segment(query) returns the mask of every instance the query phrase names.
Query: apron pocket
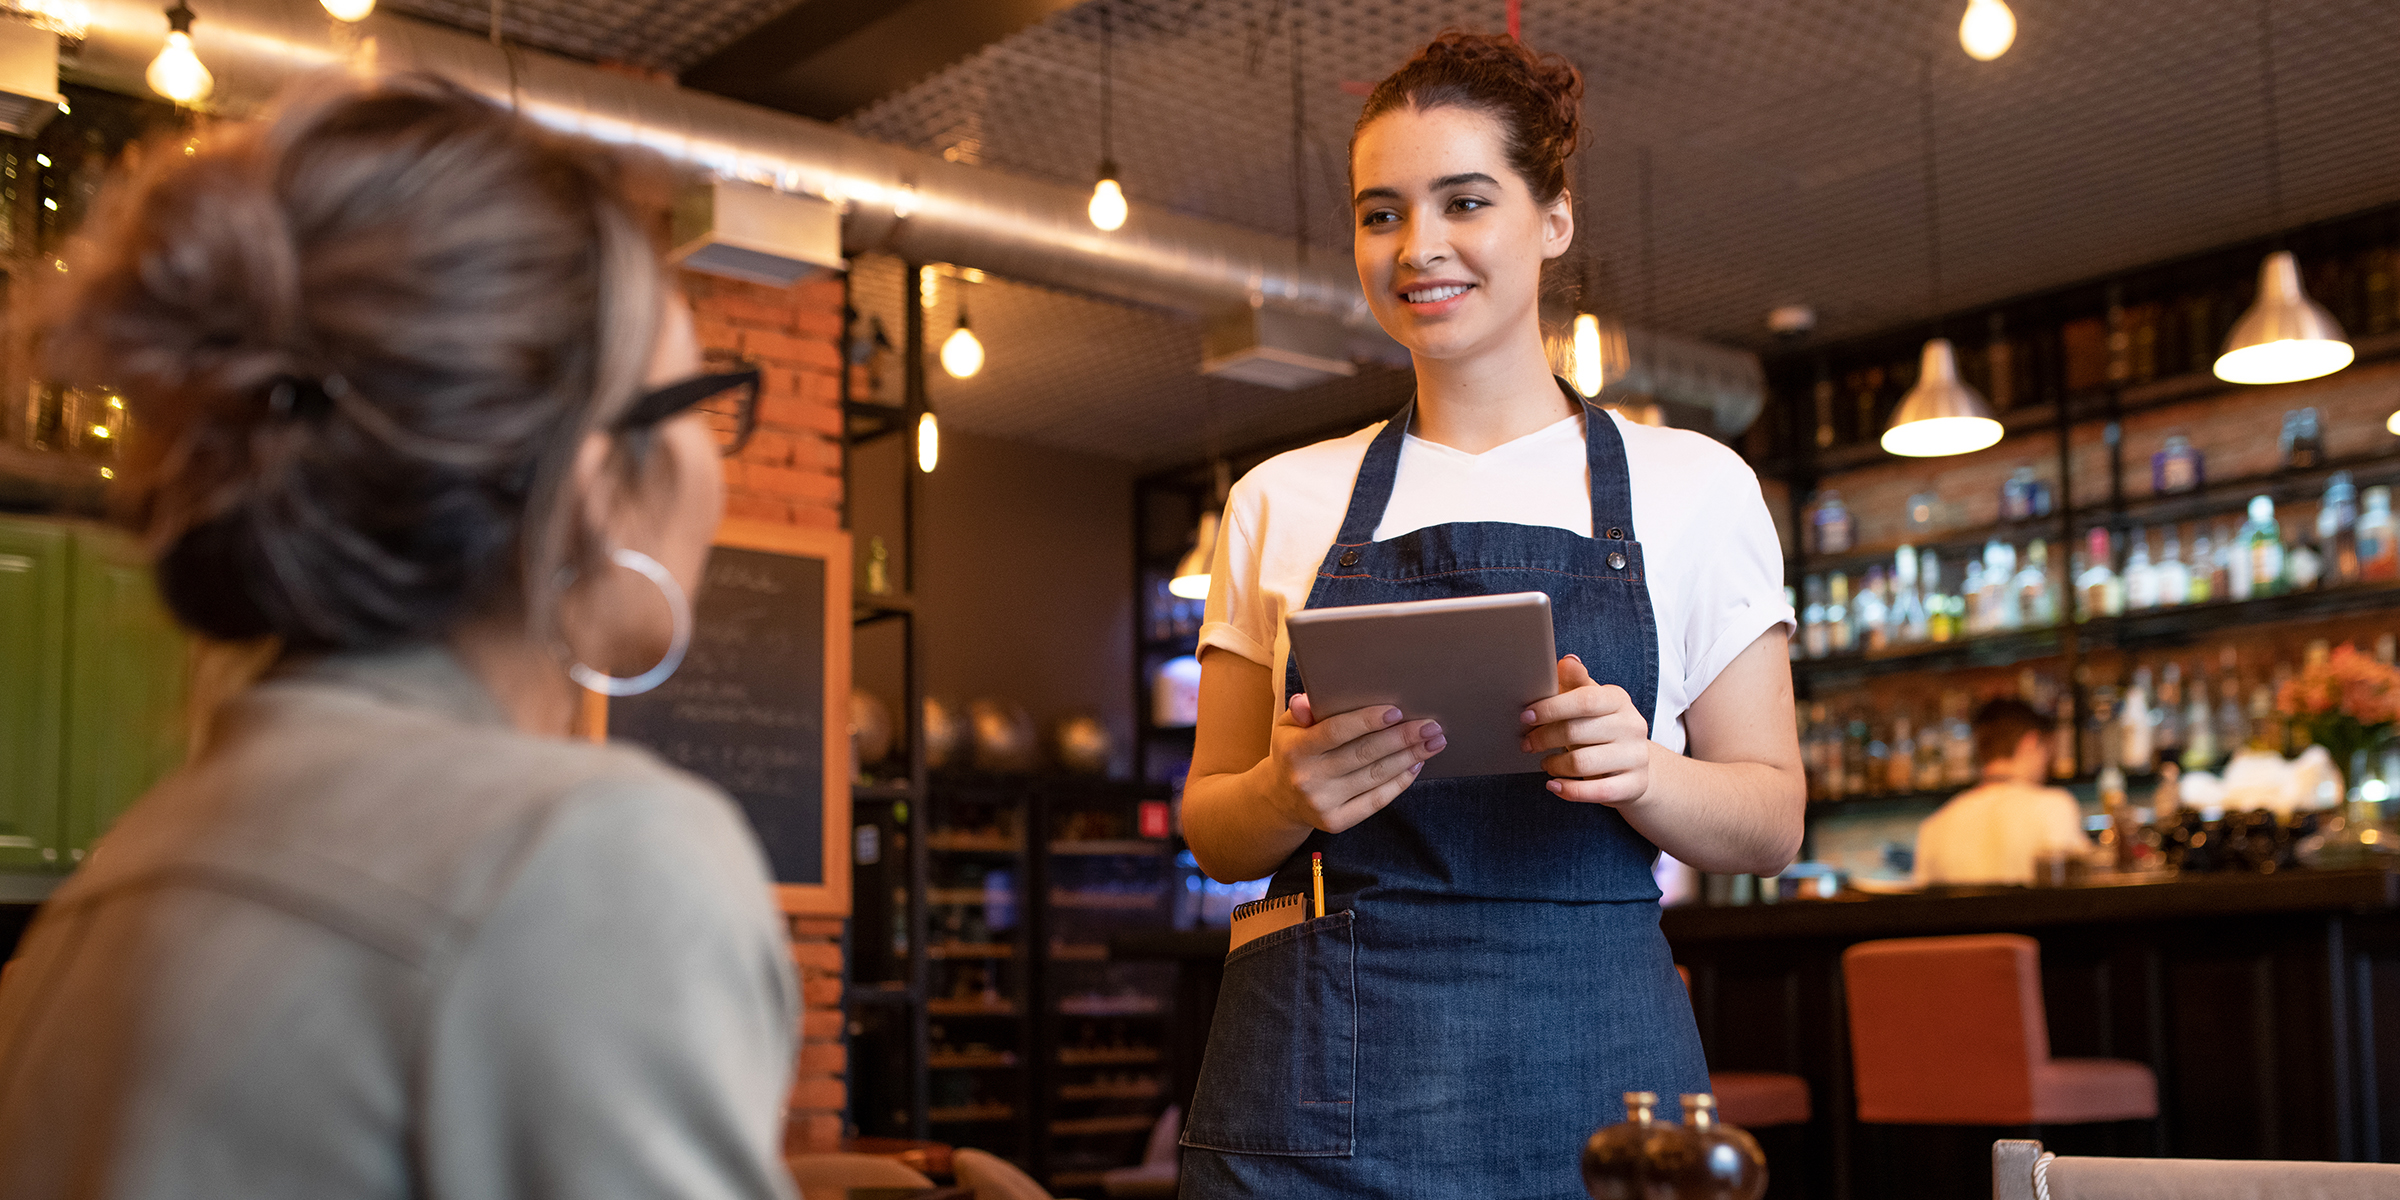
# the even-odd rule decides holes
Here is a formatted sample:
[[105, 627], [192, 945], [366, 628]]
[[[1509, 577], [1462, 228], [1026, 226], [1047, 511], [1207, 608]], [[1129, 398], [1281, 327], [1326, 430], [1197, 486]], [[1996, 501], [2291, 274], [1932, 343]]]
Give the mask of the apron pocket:
[[1353, 1148], [1358, 1029], [1354, 912], [1342, 911], [1278, 930], [1238, 947], [1230, 954], [1182, 1145], [1219, 1152], [1348, 1157]]

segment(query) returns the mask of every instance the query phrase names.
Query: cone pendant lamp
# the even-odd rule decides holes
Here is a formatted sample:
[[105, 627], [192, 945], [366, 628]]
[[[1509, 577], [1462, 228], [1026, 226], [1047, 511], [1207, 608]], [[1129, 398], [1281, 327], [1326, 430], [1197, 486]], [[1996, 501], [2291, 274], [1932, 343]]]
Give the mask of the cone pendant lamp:
[[1902, 400], [1880, 442], [1889, 453], [1912, 457], [1931, 457], [1961, 454], [1986, 448], [2000, 440], [2003, 430], [1983, 398], [1959, 378], [1953, 347], [1945, 337], [1929, 340], [1923, 348], [1918, 380]]
[[2262, 263], [2258, 297], [2229, 333], [2225, 349], [2213, 366], [2215, 375], [2228, 382], [2244, 384], [2284, 383], [2314, 378], [2341, 370], [2352, 362], [2355, 354], [2335, 319], [2305, 293], [2293, 254], [2277, 250]]

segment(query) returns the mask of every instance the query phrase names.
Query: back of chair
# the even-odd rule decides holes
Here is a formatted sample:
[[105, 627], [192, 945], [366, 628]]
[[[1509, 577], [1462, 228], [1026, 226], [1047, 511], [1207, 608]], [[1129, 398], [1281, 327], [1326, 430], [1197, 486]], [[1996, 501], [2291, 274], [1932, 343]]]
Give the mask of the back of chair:
[[878, 1156], [852, 1153], [805, 1153], [789, 1155], [786, 1160], [803, 1200], [847, 1200], [851, 1188], [930, 1188], [934, 1185], [928, 1177], [894, 1160]]
[[1859, 1120], [1908, 1124], [2029, 1124], [2033, 1114], [2033, 1067], [2050, 1059], [2041, 992], [2037, 943], [2029, 937], [2002, 934], [1865, 942], [1847, 949], [1843, 959]]
[[2002, 1139], [1994, 1147], [1994, 1200], [2381, 1200], [2400, 1194], [2400, 1164], [2057, 1157], [2043, 1153], [2040, 1142]]
[[982, 1150], [961, 1147], [953, 1153], [953, 1167], [958, 1184], [972, 1190], [977, 1200], [1052, 1200], [1050, 1193], [1022, 1171], [1007, 1161]]

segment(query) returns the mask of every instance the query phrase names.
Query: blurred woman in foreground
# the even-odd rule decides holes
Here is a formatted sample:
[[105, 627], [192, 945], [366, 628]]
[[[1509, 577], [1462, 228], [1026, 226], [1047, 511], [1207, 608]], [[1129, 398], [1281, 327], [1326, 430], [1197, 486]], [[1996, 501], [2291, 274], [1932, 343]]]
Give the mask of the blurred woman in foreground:
[[12, 1197], [789, 1196], [777, 1135], [796, 1022], [795, 987], [759, 849], [727, 797], [637, 751], [570, 740], [581, 682], [659, 675], [688, 635], [688, 607], [723, 505], [720, 459], [747, 431], [756, 375], [701, 376], [688, 307], [672, 289], [655, 242], [668, 180], [644, 160], [553, 134], [437, 79], [311, 85], [267, 120], [152, 151], [112, 187], [47, 337], [62, 377], [111, 379], [129, 401], [138, 438], [125, 481], [172, 614], [197, 636], [281, 647], [267, 675], [219, 709], [205, 749], [141, 800], [45, 907], [0, 990], [0, 1193]]

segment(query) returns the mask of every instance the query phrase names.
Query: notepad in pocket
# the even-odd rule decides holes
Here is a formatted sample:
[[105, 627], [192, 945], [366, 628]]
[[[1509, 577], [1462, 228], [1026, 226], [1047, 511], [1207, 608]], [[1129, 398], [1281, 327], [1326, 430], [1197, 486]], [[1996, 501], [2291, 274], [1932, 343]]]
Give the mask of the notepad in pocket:
[[1237, 906], [1232, 912], [1229, 952], [1257, 938], [1300, 923], [1309, 918], [1308, 894], [1294, 893], [1289, 895], [1267, 898]]

